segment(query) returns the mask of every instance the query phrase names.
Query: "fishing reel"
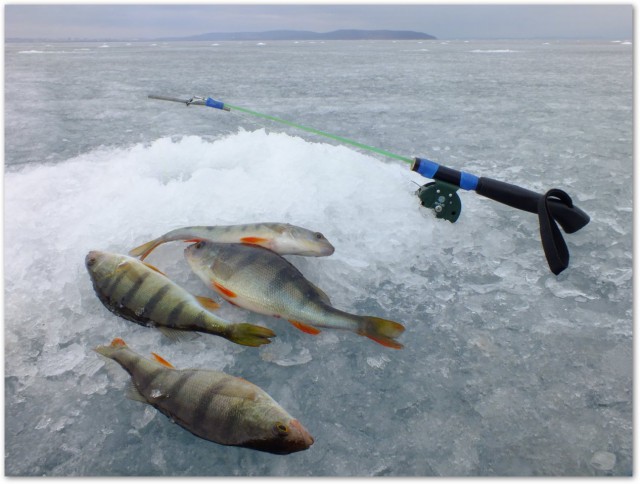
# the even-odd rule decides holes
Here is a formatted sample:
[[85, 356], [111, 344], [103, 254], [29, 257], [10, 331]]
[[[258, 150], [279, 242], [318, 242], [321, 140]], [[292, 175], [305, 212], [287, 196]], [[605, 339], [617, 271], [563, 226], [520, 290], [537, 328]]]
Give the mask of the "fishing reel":
[[434, 211], [436, 218], [447, 220], [452, 223], [456, 222], [460, 215], [462, 207], [461, 201], [457, 193], [458, 187], [442, 181], [433, 181], [421, 186], [416, 192], [416, 194], [420, 200], [422, 206]]

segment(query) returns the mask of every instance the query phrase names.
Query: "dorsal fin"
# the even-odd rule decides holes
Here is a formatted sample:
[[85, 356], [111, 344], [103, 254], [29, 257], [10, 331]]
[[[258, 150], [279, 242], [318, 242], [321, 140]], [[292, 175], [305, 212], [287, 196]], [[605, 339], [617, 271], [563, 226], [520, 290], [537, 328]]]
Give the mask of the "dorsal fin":
[[321, 289], [316, 285], [308, 281], [311, 285], [317, 291], [321, 301], [327, 305], [331, 305], [331, 302], [328, 295]]
[[157, 329], [165, 336], [172, 341], [192, 341], [198, 337], [198, 333], [164, 326], [157, 326]]
[[175, 369], [175, 367], [170, 363], [160, 356], [154, 352], [151, 353], [151, 354], [156, 361], [164, 366], [169, 367], [167, 368]]

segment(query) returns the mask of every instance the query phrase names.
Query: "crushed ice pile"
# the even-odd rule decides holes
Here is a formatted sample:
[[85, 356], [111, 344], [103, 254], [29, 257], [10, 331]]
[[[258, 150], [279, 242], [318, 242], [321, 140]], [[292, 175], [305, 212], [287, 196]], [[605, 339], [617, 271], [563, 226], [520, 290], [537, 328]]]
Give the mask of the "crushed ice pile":
[[[570, 268], [557, 279], [548, 271], [539, 240], [536, 217], [463, 192], [463, 212], [457, 224], [440, 221], [420, 206], [414, 191], [427, 181], [398, 163], [386, 163], [348, 148], [310, 141], [289, 134], [242, 131], [213, 141], [194, 136], [160, 139], [127, 147], [97, 149], [54, 165], [29, 165], [5, 173], [5, 334], [6, 474], [11, 475], [235, 475], [353, 476], [426, 475], [598, 475], [631, 473], [631, 288], [630, 206], [609, 213], [588, 193], [577, 192], [570, 179], [562, 185], [592, 217], [590, 226], [566, 238], [572, 256]], [[395, 320], [405, 325], [404, 350], [394, 351], [350, 333], [326, 330], [316, 337], [304, 334], [283, 321], [251, 314], [224, 303], [219, 315], [232, 320], [264, 323], [278, 333], [273, 344], [260, 348], [245, 348], [208, 334], [180, 343], [108, 313], [94, 294], [83, 261], [91, 249], [122, 252], [180, 226], [229, 224], [284, 221], [322, 232], [337, 249], [329, 258], [287, 257], [341, 309]], [[149, 407], [125, 398], [126, 373], [91, 350], [120, 336], [141, 355], [157, 352], [179, 368], [200, 367], [221, 370], [256, 383], [306, 426], [316, 439], [312, 449], [285, 457], [218, 445], [198, 439]], [[148, 260], [195, 294], [211, 295], [182, 258], [182, 242], [160, 246]], [[541, 192], [514, 172], [510, 181]], [[623, 308], [616, 315], [606, 310], [613, 304]]]

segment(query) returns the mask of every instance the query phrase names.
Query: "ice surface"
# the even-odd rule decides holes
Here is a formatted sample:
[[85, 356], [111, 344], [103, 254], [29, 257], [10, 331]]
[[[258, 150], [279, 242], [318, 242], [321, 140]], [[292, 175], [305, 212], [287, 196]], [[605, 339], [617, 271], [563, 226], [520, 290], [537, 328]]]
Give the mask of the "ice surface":
[[[632, 168], [631, 51], [609, 43], [429, 43], [429, 52], [415, 52], [416, 43], [328, 43], [253, 45], [239, 43], [159, 45], [126, 44], [8, 45], [6, 53], [5, 294], [5, 472], [9, 475], [243, 475], [294, 476], [631, 475], [632, 463], [632, 231]], [[342, 310], [393, 319], [406, 325], [402, 351], [393, 351], [355, 334], [326, 330], [314, 337], [299, 331], [284, 321], [247, 313], [224, 303], [218, 313], [226, 319], [264, 324], [278, 333], [274, 343], [261, 349], [242, 347], [208, 334], [174, 343], [157, 332], [113, 316], [94, 295], [83, 261], [91, 249], [122, 252], [180, 226], [280, 220], [323, 232], [337, 249], [330, 258], [288, 258]], [[212, 368], [243, 377], [259, 385], [308, 428], [316, 442], [309, 450], [288, 456], [275, 456], [240, 448], [224, 447], [198, 439], [149, 407], [125, 398], [128, 374], [91, 350], [119, 336], [143, 356], [155, 351], [179, 368]], [[145, 100], [148, 93], [226, 95], [229, 100], [404, 154], [426, 156], [453, 167], [514, 183], [539, 192], [559, 185], [593, 218], [582, 231], [565, 237], [571, 253], [570, 268], [557, 278], [550, 273], [543, 256], [535, 216], [462, 192], [463, 213], [456, 224], [440, 221], [421, 206], [414, 192], [425, 180], [402, 165], [269, 124], [266, 130], [244, 116]], [[189, 270], [178, 242], [160, 246], [148, 260], [195, 294], [212, 295]], [[91, 49], [82, 55], [19, 55], [20, 51], [68, 50]], [[518, 50], [507, 55], [474, 55], [473, 50]]]

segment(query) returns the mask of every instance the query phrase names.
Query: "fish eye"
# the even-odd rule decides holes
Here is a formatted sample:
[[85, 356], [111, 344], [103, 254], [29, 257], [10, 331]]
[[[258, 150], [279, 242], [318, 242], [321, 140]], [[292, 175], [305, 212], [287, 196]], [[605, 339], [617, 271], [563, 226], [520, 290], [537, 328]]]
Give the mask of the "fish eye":
[[94, 256], [93, 256], [89, 258], [88, 257], [86, 264], [89, 266], [91, 266], [95, 264], [97, 260], [98, 259]]
[[320, 232], [317, 232], [313, 235], [315, 235], [315, 238], [319, 240], [324, 239], [323, 233], [322, 235]]
[[285, 436], [289, 434], [289, 430], [287, 426], [281, 422], [277, 422], [274, 426], [273, 428], [276, 434], [281, 436]]

